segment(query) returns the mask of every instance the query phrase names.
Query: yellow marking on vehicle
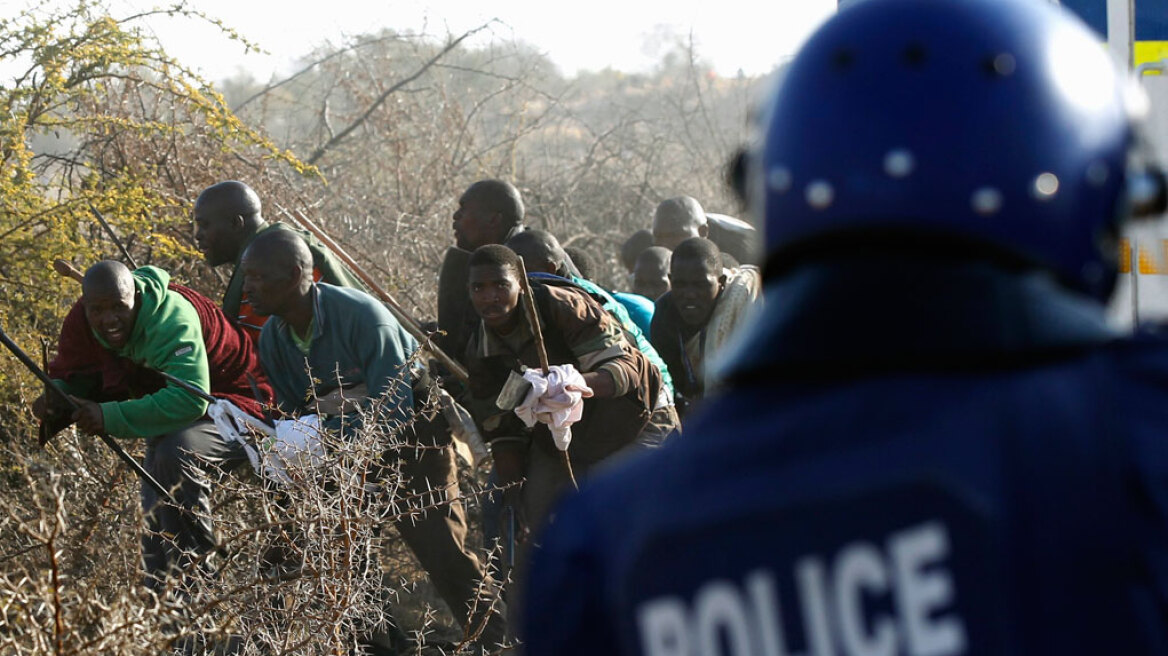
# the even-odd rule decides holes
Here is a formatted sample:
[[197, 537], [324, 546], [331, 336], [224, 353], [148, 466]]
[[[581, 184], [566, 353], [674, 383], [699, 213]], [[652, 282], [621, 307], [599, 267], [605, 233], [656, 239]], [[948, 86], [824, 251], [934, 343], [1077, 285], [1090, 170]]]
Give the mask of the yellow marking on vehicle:
[[[1134, 66], [1138, 66], [1142, 64], [1158, 62], [1164, 59], [1168, 59], [1168, 41], [1138, 41], [1134, 43], [1133, 58]], [[1160, 75], [1159, 71], [1148, 71], [1144, 75]]]

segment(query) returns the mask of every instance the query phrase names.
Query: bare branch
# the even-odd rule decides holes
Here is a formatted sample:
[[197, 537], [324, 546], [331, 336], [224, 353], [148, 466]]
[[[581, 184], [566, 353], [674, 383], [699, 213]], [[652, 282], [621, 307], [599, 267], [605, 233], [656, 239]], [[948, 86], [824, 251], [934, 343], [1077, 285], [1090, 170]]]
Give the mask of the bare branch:
[[385, 91], [353, 122], [319, 148], [306, 160], [308, 164], [313, 165], [330, 149], [363, 124], [392, 94], [411, 82], [417, 79], [466, 39], [475, 34], [487, 28], [491, 23], [489, 22], [464, 33], [451, 41], [440, 51], [427, 61], [412, 74], [400, 80]]

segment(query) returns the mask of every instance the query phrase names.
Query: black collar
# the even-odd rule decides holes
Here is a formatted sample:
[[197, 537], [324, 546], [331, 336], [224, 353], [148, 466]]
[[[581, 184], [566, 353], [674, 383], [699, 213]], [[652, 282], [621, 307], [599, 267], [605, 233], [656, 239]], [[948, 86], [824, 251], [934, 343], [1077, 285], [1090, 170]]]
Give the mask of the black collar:
[[1019, 366], [1036, 360], [1055, 359], [1115, 340], [1120, 334], [1106, 324], [1104, 306], [1090, 298], [1068, 291], [1047, 274], [1036, 271], [1010, 271], [979, 260], [938, 263], [935, 259], [891, 258], [851, 258], [807, 264], [770, 282], [765, 291], [766, 307], [723, 359], [723, 369], [734, 379], [786, 373], [798, 377], [842, 377], [901, 370], [958, 369]]

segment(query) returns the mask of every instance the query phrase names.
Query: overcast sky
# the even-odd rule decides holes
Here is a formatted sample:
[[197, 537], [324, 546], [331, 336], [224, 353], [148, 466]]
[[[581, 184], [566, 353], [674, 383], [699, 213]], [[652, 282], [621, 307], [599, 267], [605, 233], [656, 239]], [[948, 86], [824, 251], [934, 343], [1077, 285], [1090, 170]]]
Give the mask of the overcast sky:
[[[184, 63], [198, 68], [211, 80], [223, 79], [242, 67], [260, 79], [292, 71], [295, 58], [326, 42], [343, 43], [346, 37], [387, 28], [421, 31], [438, 36], [461, 32], [496, 18], [502, 22], [491, 28], [495, 38], [521, 38], [545, 52], [566, 74], [609, 67], [627, 71], [647, 71], [662, 53], [654, 36], [668, 30], [684, 35], [692, 33], [699, 55], [712, 62], [721, 74], [732, 75], [740, 69], [751, 75], [765, 73], [792, 54], [811, 31], [835, 10], [836, 0], [585, 0], [578, 2], [508, 0], [194, 0], [188, 4], [220, 20], [272, 53], [268, 56], [250, 54], [209, 27], [188, 22], [155, 22], [152, 27], [170, 53]], [[165, 0], [106, 0], [115, 18], [169, 2]], [[33, 6], [41, 4], [30, 0], [0, 0], [0, 6]]]

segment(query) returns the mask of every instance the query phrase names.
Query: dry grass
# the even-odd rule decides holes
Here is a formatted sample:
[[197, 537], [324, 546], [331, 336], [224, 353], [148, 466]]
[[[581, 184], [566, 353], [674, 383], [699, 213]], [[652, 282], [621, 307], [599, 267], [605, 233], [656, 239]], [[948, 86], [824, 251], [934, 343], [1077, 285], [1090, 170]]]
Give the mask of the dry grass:
[[[152, 595], [142, 584], [138, 539], [142, 524], [137, 481], [98, 441], [66, 430], [43, 452], [25, 442], [8, 443], [1, 452], [6, 502], [0, 518], [0, 653], [12, 656], [90, 654], [125, 656], [166, 653], [185, 648], [200, 653], [232, 643], [243, 654], [343, 655], [353, 653], [359, 639], [385, 627], [390, 606], [398, 624], [413, 640], [409, 654], [449, 654], [467, 648], [463, 633], [426, 578], [425, 573], [390, 525], [396, 518], [427, 507], [404, 492], [399, 472], [391, 468], [373, 478], [386, 452], [408, 448], [398, 434], [369, 421], [357, 440], [330, 439], [328, 460], [317, 469], [295, 468], [296, 482], [279, 489], [263, 484], [250, 470], [214, 474], [214, 515], [220, 549], [199, 558], [180, 575], [168, 579], [164, 592]], [[464, 482], [472, 496], [480, 484], [469, 475]]]

